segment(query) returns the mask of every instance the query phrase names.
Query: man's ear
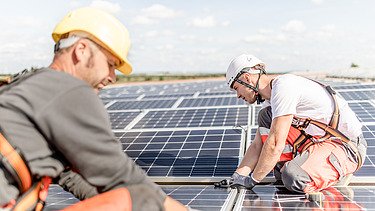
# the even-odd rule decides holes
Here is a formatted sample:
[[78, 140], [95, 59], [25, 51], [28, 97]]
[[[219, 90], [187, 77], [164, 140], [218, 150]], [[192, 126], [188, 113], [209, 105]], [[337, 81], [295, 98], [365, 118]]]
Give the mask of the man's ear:
[[87, 41], [80, 39], [82, 40], [77, 41], [73, 49], [73, 60], [76, 64], [77, 63], [81, 61], [86, 57], [88, 57], [89, 49], [89, 43]]
[[251, 81], [251, 74], [249, 73], [245, 73], [243, 74], [245, 81], [245, 82], [250, 83]]

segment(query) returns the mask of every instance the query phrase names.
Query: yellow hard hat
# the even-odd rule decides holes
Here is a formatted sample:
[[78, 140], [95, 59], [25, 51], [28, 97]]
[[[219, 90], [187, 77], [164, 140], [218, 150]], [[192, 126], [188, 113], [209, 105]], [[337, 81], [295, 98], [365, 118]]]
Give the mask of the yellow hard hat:
[[85, 32], [91, 35], [91, 39], [99, 45], [107, 50], [120, 60], [120, 65], [116, 68], [126, 75], [130, 74], [132, 71], [131, 65], [127, 59], [128, 52], [131, 44], [128, 31], [122, 23], [113, 16], [101, 10], [89, 7], [85, 7], [73, 11], [67, 14], [56, 26], [52, 34], [53, 40], [57, 43], [61, 39], [66, 38], [70, 32], [79, 31]]

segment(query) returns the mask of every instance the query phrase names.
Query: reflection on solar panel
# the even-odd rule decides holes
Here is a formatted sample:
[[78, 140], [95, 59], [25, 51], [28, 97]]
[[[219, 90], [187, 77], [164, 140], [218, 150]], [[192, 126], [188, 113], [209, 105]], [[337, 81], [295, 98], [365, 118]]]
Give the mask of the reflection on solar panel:
[[110, 112], [109, 115], [112, 129], [123, 129], [136, 117], [141, 113], [139, 112]]
[[154, 99], [161, 98], [172, 98], [187, 97], [191, 97], [195, 94], [193, 93], [183, 93], [181, 94], [167, 94], [159, 95], [161, 94], [157, 95], [147, 95], [142, 98], [145, 99], [149, 99], [156, 98]]
[[339, 91], [339, 93], [344, 99], [349, 101], [352, 100], [368, 100], [375, 99], [375, 90], [360, 90], [362, 91], [357, 90], [355, 91]]
[[178, 107], [199, 107], [218, 106], [237, 105], [243, 105], [246, 103], [241, 99], [236, 98], [238, 97], [219, 97], [217, 98], [198, 98], [188, 99], [184, 99]]
[[128, 155], [139, 165], [146, 171], [149, 176], [170, 177], [203, 177], [226, 176], [230, 176], [236, 168], [238, 164], [240, 156], [240, 149], [242, 137], [241, 130], [231, 129], [217, 129], [215, 130], [193, 130], [171, 131], [132, 132], [114, 133], [122, 143], [123, 148]]
[[234, 95], [235, 97], [235, 93], [233, 92], [227, 91], [223, 91], [225, 92], [209, 92], [199, 93], [199, 97], [204, 96], [208, 96], [223, 95]]
[[375, 200], [375, 187], [333, 187], [323, 190], [324, 198], [323, 203], [313, 202], [306, 199], [304, 194], [293, 193], [280, 186], [269, 185], [267, 186], [257, 186], [252, 190], [242, 190], [234, 208], [235, 211], [243, 210], [340, 210], [344, 211], [349, 210], [373, 210], [375, 207], [375, 203], [372, 202]]
[[357, 90], [362, 89], [375, 89], [375, 84], [365, 84], [367, 85], [359, 84], [354, 84], [352, 85], [341, 85], [333, 87], [336, 90], [342, 90], [353, 89]]
[[226, 126], [243, 126], [248, 124], [248, 107], [233, 107], [229, 108], [221, 108], [199, 109], [168, 110], [160, 111], [149, 111], [132, 129], [147, 128], [170, 128], [193, 127], [203, 127]]
[[368, 146], [367, 151], [367, 155], [364, 164], [364, 165], [353, 175], [358, 177], [365, 176], [374, 176], [375, 174], [375, 125], [366, 125], [362, 127], [363, 134], [365, 139], [366, 139]]
[[109, 107], [108, 110], [124, 110], [141, 109], [160, 108], [169, 108], [177, 101], [172, 99], [173, 100], [157, 100], [137, 101], [120, 101], [116, 102]]
[[[227, 207], [230, 202], [230, 199], [234, 197], [237, 191], [233, 190], [221, 189], [216, 189], [212, 186], [196, 185], [161, 185], [161, 187], [166, 194], [179, 201], [184, 205], [194, 209], [205, 211], [216, 211], [230, 209]], [[60, 186], [55, 185], [51, 185], [49, 189], [49, 193], [47, 198], [47, 202], [44, 210], [49, 211], [56, 210], [60, 210], [80, 201], [73, 196], [73, 195], [69, 193], [64, 191]]]
[[196, 186], [192, 185], [188, 186], [176, 186], [166, 185], [161, 187], [167, 194], [173, 198], [179, 201], [183, 204], [195, 209], [206, 211], [210, 210], [213, 211], [225, 210], [226, 207], [224, 206], [229, 200], [231, 195], [235, 194], [236, 192], [223, 189], [216, 189], [212, 186]]
[[375, 107], [371, 104], [368, 102], [350, 102], [352, 103], [348, 103], [350, 107], [355, 113], [360, 121], [363, 122], [375, 122]]
[[66, 207], [75, 203], [79, 202], [79, 200], [74, 197], [71, 193], [67, 192], [64, 191], [60, 186], [56, 185], [51, 185], [49, 188], [48, 192], [48, 196], [46, 201], [46, 205], [44, 210], [49, 211], [56, 210], [60, 210]]

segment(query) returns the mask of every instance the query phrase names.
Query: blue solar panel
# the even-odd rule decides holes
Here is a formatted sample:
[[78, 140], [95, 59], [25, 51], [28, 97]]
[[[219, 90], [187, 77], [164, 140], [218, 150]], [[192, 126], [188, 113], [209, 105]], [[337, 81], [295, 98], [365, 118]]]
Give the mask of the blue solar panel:
[[269, 185], [265, 186], [258, 185], [251, 190], [242, 191], [236, 203], [234, 210], [309, 210], [340, 210], [344, 211], [349, 210], [375, 210], [375, 203], [372, 202], [375, 200], [375, 187], [332, 187], [322, 191], [324, 198], [321, 203], [307, 200], [303, 194], [291, 192], [280, 186]]
[[350, 84], [348, 85], [342, 85], [334, 86], [333, 88], [336, 90], [345, 90], [352, 89], [357, 90], [362, 89], [360, 90], [365, 89], [375, 89], [375, 84]]
[[66, 207], [75, 203], [79, 202], [79, 200], [75, 198], [72, 194], [63, 190], [60, 186], [56, 185], [50, 185], [48, 192], [48, 196], [46, 202], [46, 204], [44, 210], [49, 211], [56, 210], [60, 210]]
[[116, 102], [107, 108], [109, 110], [127, 110], [142, 109], [161, 108], [171, 108], [174, 104], [177, 101], [173, 99], [171, 100], [155, 100], [135, 101], [120, 101]]
[[146, 171], [149, 176], [170, 177], [203, 177], [230, 176], [236, 168], [239, 162], [242, 136], [241, 130], [231, 129], [214, 129], [210, 130], [193, 130], [171, 131], [126, 132], [121, 133], [119, 132], [115, 133], [121, 142], [124, 150], [132, 159]]
[[346, 91], [339, 91], [339, 93], [344, 99], [349, 101], [354, 100], [371, 100], [375, 99], [375, 89], [373, 90], [364, 90]]
[[142, 98], [144, 99], [149, 99], [166, 98], [172, 98], [187, 97], [191, 97], [195, 94], [193, 93], [180, 93], [178, 94], [156, 94], [150, 95], [152, 94], [147, 94], [147, 95]]
[[[236, 194], [236, 191], [230, 191], [226, 189], [215, 189], [212, 185], [206, 186], [208, 185], [161, 185], [162, 190], [168, 195], [180, 202], [184, 205], [194, 209], [205, 211], [217, 211], [223, 209], [226, 205], [231, 197]], [[56, 210], [60, 210], [80, 201], [71, 194], [66, 192], [59, 186], [55, 185], [51, 185], [49, 189], [49, 193], [47, 198], [47, 202], [44, 210], [49, 211]]]
[[214, 92], [209, 92], [199, 93], [199, 97], [205, 96], [209, 96], [222, 95], [234, 95], [235, 97], [235, 93], [230, 91], [219, 91], [221, 92], [216, 91]]
[[243, 105], [247, 104], [241, 99], [236, 98], [238, 97], [216, 97], [214, 98], [201, 98], [185, 99], [182, 101], [178, 107], [200, 107], [219, 106], [238, 105]]
[[348, 103], [350, 107], [355, 113], [360, 121], [365, 123], [368, 122], [375, 122], [375, 108], [371, 103], [367, 102], [350, 102], [352, 103]]
[[168, 195], [186, 205], [194, 209], [205, 211], [218, 211], [226, 207], [223, 206], [228, 202], [231, 193], [233, 194], [234, 192], [230, 192], [225, 189], [215, 189], [212, 185], [208, 186], [197, 186], [191, 185], [185, 186], [165, 185], [161, 187]]
[[175, 128], [198, 127], [207, 127], [230, 126], [244, 126], [248, 124], [248, 107], [233, 107], [229, 108], [223, 108], [193, 109], [166, 110], [162, 111], [149, 111], [132, 129], [149, 128]]
[[139, 112], [109, 112], [110, 122], [111, 120], [111, 125], [112, 129], [124, 129], [130, 122], [134, 120], [134, 118], [138, 116], [141, 113]]

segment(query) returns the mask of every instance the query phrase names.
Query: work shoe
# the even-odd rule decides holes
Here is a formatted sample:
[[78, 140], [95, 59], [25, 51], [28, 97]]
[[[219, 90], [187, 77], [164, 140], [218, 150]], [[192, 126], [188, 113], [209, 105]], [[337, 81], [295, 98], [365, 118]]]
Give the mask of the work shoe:
[[342, 177], [341, 180], [340, 180], [333, 186], [348, 186], [350, 182], [353, 175], [354, 174], [347, 174], [347, 175]]

